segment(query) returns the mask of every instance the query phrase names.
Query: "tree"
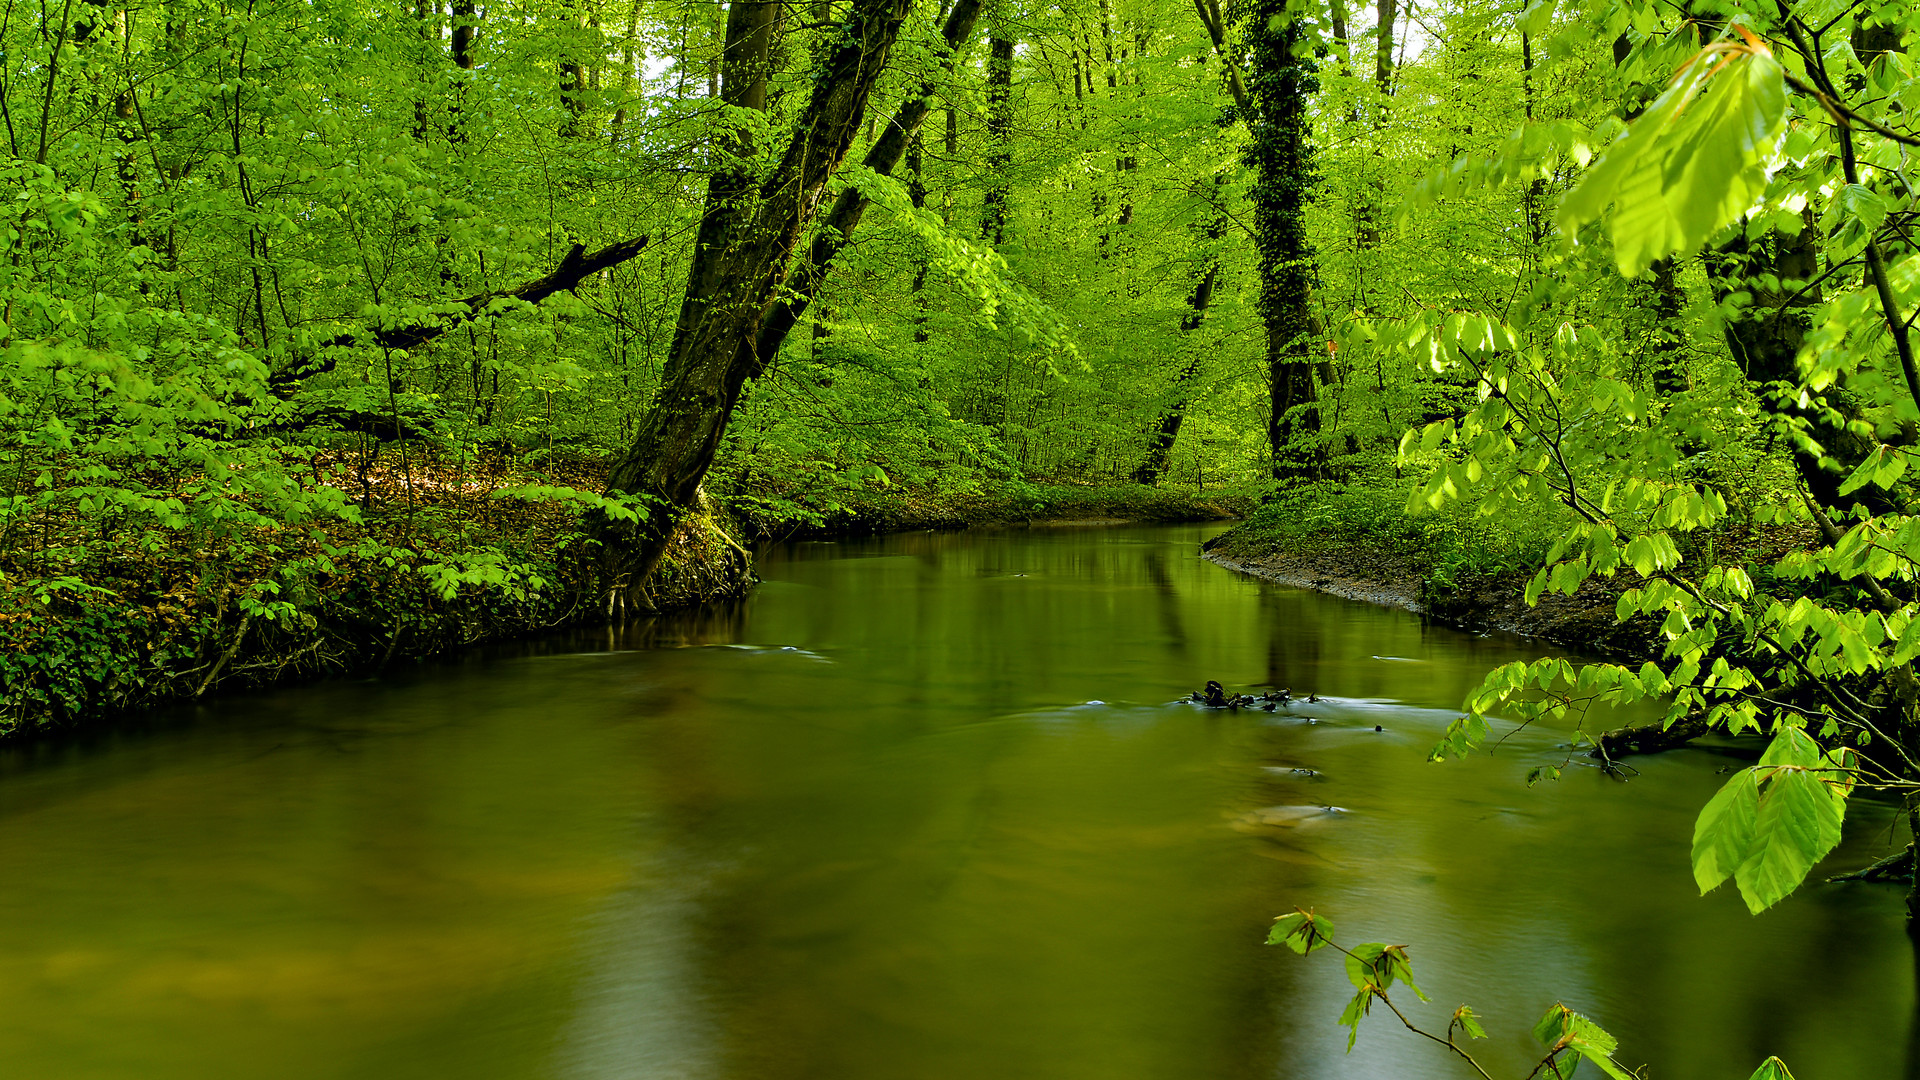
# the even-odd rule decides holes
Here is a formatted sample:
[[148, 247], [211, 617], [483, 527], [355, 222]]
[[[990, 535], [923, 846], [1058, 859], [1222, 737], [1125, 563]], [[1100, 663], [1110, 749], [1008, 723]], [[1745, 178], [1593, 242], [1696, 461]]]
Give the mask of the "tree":
[[1314, 251], [1308, 235], [1307, 215], [1315, 179], [1308, 101], [1318, 85], [1307, 45], [1311, 14], [1288, 0], [1263, 0], [1247, 7], [1245, 31], [1250, 47], [1249, 102], [1247, 161], [1256, 172], [1252, 192], [1254, 231], [1260, 259], [1260, 314], [1265, 326], [1267, 370], [1270, 384], [1268, 438], [1275, 480], [1299, 479], [1317, 472], [1312, 449], [1299, 446], [1299, 436], [1320, 429], [1314, 382], [1316, 323], [1312, 308]]
[[[738, 203], [745, 187], [739, 175], [718, 175], [711, 187], [683, 306], [658, 397], [635, 439], [608, 475], [609, 493], [641, 497], [651, 503], [638, 525], [600, 517], [602, 579], [612, 608], [641, 603], [646, 579], [660, 561], [679, 516], [694, 503], [745, 384], [769, 363], [780, 341], [761, 341], [763, 317], [786, 277], [794, 251], [830, 180], [861, 129], [868, 98], [883, 69], [906, 12], [904, 0], [854, 0], [843, 35], [815, 65], [810, 98], [795, 120], [785, 153], [752, 188], [757, 197], [749, 208]], [[763, 40], [768, 16], [729, 18], [729, 68], [722, 89], [730, 103], [752, 107], [764, 99], [763, 76], [757, 68], [766, 51], [748, 43]]]

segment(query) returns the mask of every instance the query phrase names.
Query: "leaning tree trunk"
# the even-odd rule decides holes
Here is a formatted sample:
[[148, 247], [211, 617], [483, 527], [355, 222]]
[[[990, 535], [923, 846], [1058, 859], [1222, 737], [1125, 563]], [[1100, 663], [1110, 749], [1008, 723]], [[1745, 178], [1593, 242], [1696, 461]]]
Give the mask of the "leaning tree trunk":
[[[742, 355], [742, 362], [757, 362], [753, 375], [776, 355], [782, 342], [819, 293], [834, 260], [862, 220], [871, 199], [850, 185], [839, 194], [812, 240], [804, 260], [790, 275], [781, 299], [767, 308], [749, 355]], [[862, 161], [863, 167], [881, 176], [890, 176], [919, 140], [919, 131], [929, 111], [937, 87], [929, 81], [902, 102]], [[980, 13], [982, 0], [959, 0], [945, 20], [942, 33], [948, 52], [941, 68], [950, 73], [959, 47], [969, 38]], [[909, 165], [914, 174], [911, 182], [918, 183], [918, 166]]]
[[600, 514], [589, 524], [600, 543], [599, 567], [610, 614], [628, 604], [645, 607], [645, 582], [659, 563], [677, 520], [695, 501], [744, 386], [770, 356], [758, 346], [764, 314], [781, 289], [801, 235], [820, 205], [826, 184], [843, 161], [862, 126], [869, 95], [883, 71], [910, 0], [853, 0], [840, 37], [814, 66], [809, 99], [797, 117], [785, 152], [752, 190], [753, 199], [716, 203], [712, 190], [689, 278], [688, 299], [677, 326], [657, 399], [642, 422], [635, 441], [616, 462], [607, 482], [610, 494], [637, 496], [647, 504], [640, 520], [626, 523]]

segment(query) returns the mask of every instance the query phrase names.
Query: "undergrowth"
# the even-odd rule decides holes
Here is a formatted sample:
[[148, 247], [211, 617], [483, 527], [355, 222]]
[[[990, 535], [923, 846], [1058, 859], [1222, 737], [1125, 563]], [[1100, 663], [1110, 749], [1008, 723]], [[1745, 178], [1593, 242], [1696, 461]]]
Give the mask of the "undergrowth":
[[1310, 555], [1334, 552], [1377, 552], [1408, 560], [1423, 574], [1423, 594], [1431, 597], [1471, 591], [1497, 580], [1529, 572], [1541, 562], [1558, 531], [1561, 519], [1550, 507], [1528, 521], [1496, 521], [1453, 506], [1419, 515], [1406, 513], [1407, 492], [1399, 488], [1328, 483], [1296, 486], [1280, 491], [1213, 544], [1214, 550], [1237, 558], [1256, 558], [1284, 553]]

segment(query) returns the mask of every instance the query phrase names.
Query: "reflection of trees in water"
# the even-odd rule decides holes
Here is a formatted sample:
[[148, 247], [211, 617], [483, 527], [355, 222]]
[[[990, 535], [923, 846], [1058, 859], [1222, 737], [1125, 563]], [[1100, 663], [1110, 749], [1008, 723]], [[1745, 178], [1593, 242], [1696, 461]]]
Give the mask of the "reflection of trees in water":
[[1180, 592], [1170, 576], [1163, 553], [1150, 548], [1145, 554], [1143, 565], [1148, 578], [1153, 584], [1159, 614], [1168, 645], [1176, 655], [1184, 658], [1188, 652], [1188, 640], [1178, 603]]
[[1321, 663], [1322, 641], [1317, 626], [1312, 633], [1305, 626], [1298, 592], [1262, 582], [1259, 591], [1259, 625], [1266, 638], [1266, 684], [1274, 688], [1299, 690], [1302, 696], [1319, 687], [1311, 685], [1317, 677]]
[[627, 624], [617, 632], [617, 648], [626, 649], [666, 648], [714, 644], [742, 644], [747, 621], [748, 599], [734, 599], [635, 620]]

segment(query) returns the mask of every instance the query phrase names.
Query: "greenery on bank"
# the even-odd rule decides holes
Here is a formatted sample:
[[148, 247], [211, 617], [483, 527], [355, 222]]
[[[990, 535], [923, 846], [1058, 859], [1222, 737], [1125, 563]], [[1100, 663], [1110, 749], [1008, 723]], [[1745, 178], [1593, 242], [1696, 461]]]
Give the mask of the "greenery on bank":
[[[360, 501], [339, 498], [292, 530], [252, 512], [250, 499], [215, 499], [189, 481], [175, 484], [181, 495], [145, 495], [161, 514], [202, 513], [225, 524], [196, 534], [179, 519], [145, 523], [129, 512], [99, 534], [42, 531], [12, 546], [0, 564], [0, 737], [39, 734], [99, 721], [127, 709], [201, 696], [213, 689], [363, 670], [593, 618], [576, 501], [589, 497], [585, 478], [517, 475], [489, 467], [418, 461], [356, 471], [351, 463], [315, 454], [301, 464], [338, 485], [359, 489]], [[751, 582], [747, 556], [727, 534], [733, 523], [706, 513], [685, 519], [652, 590], [663, 609], [737, 593]]]
[[963, 491], [880, 489], [838, 493], [828, 496], [804, 492], [786, 493], [776, 498], [731, 496], [726, 502], [751, 532], [766, 538], [845, 536], [897, 531], [1071, 521], [1186, 522], [1235, 517], [1257, 503], [1245, 492], [1223, 491], [1200, 493], [1132, 484], [1079, 484], [1016, 480]]
[[1560, 526], [1552, 509], [1533, 519], [1499, 522], [1476, 514], [1470, 508], [1451, 506], [1434, 513], [1412, 514], [1406, 509], [1406, 486], [1385, 481], [1374, 484], [1306, 484], [1285, 489], [1250, 513], [1247, 518], [1212, 543], [1210, 550], [1241, 560], [1257, 560], [1279, 555], [1370, 560], [1384, 563], [1383, 572], [1399, 573], [1408, 568], [1420, 575], [1421, 598], [1428, 606], [1502, 582], [1517, 592], [1557, 538]]

